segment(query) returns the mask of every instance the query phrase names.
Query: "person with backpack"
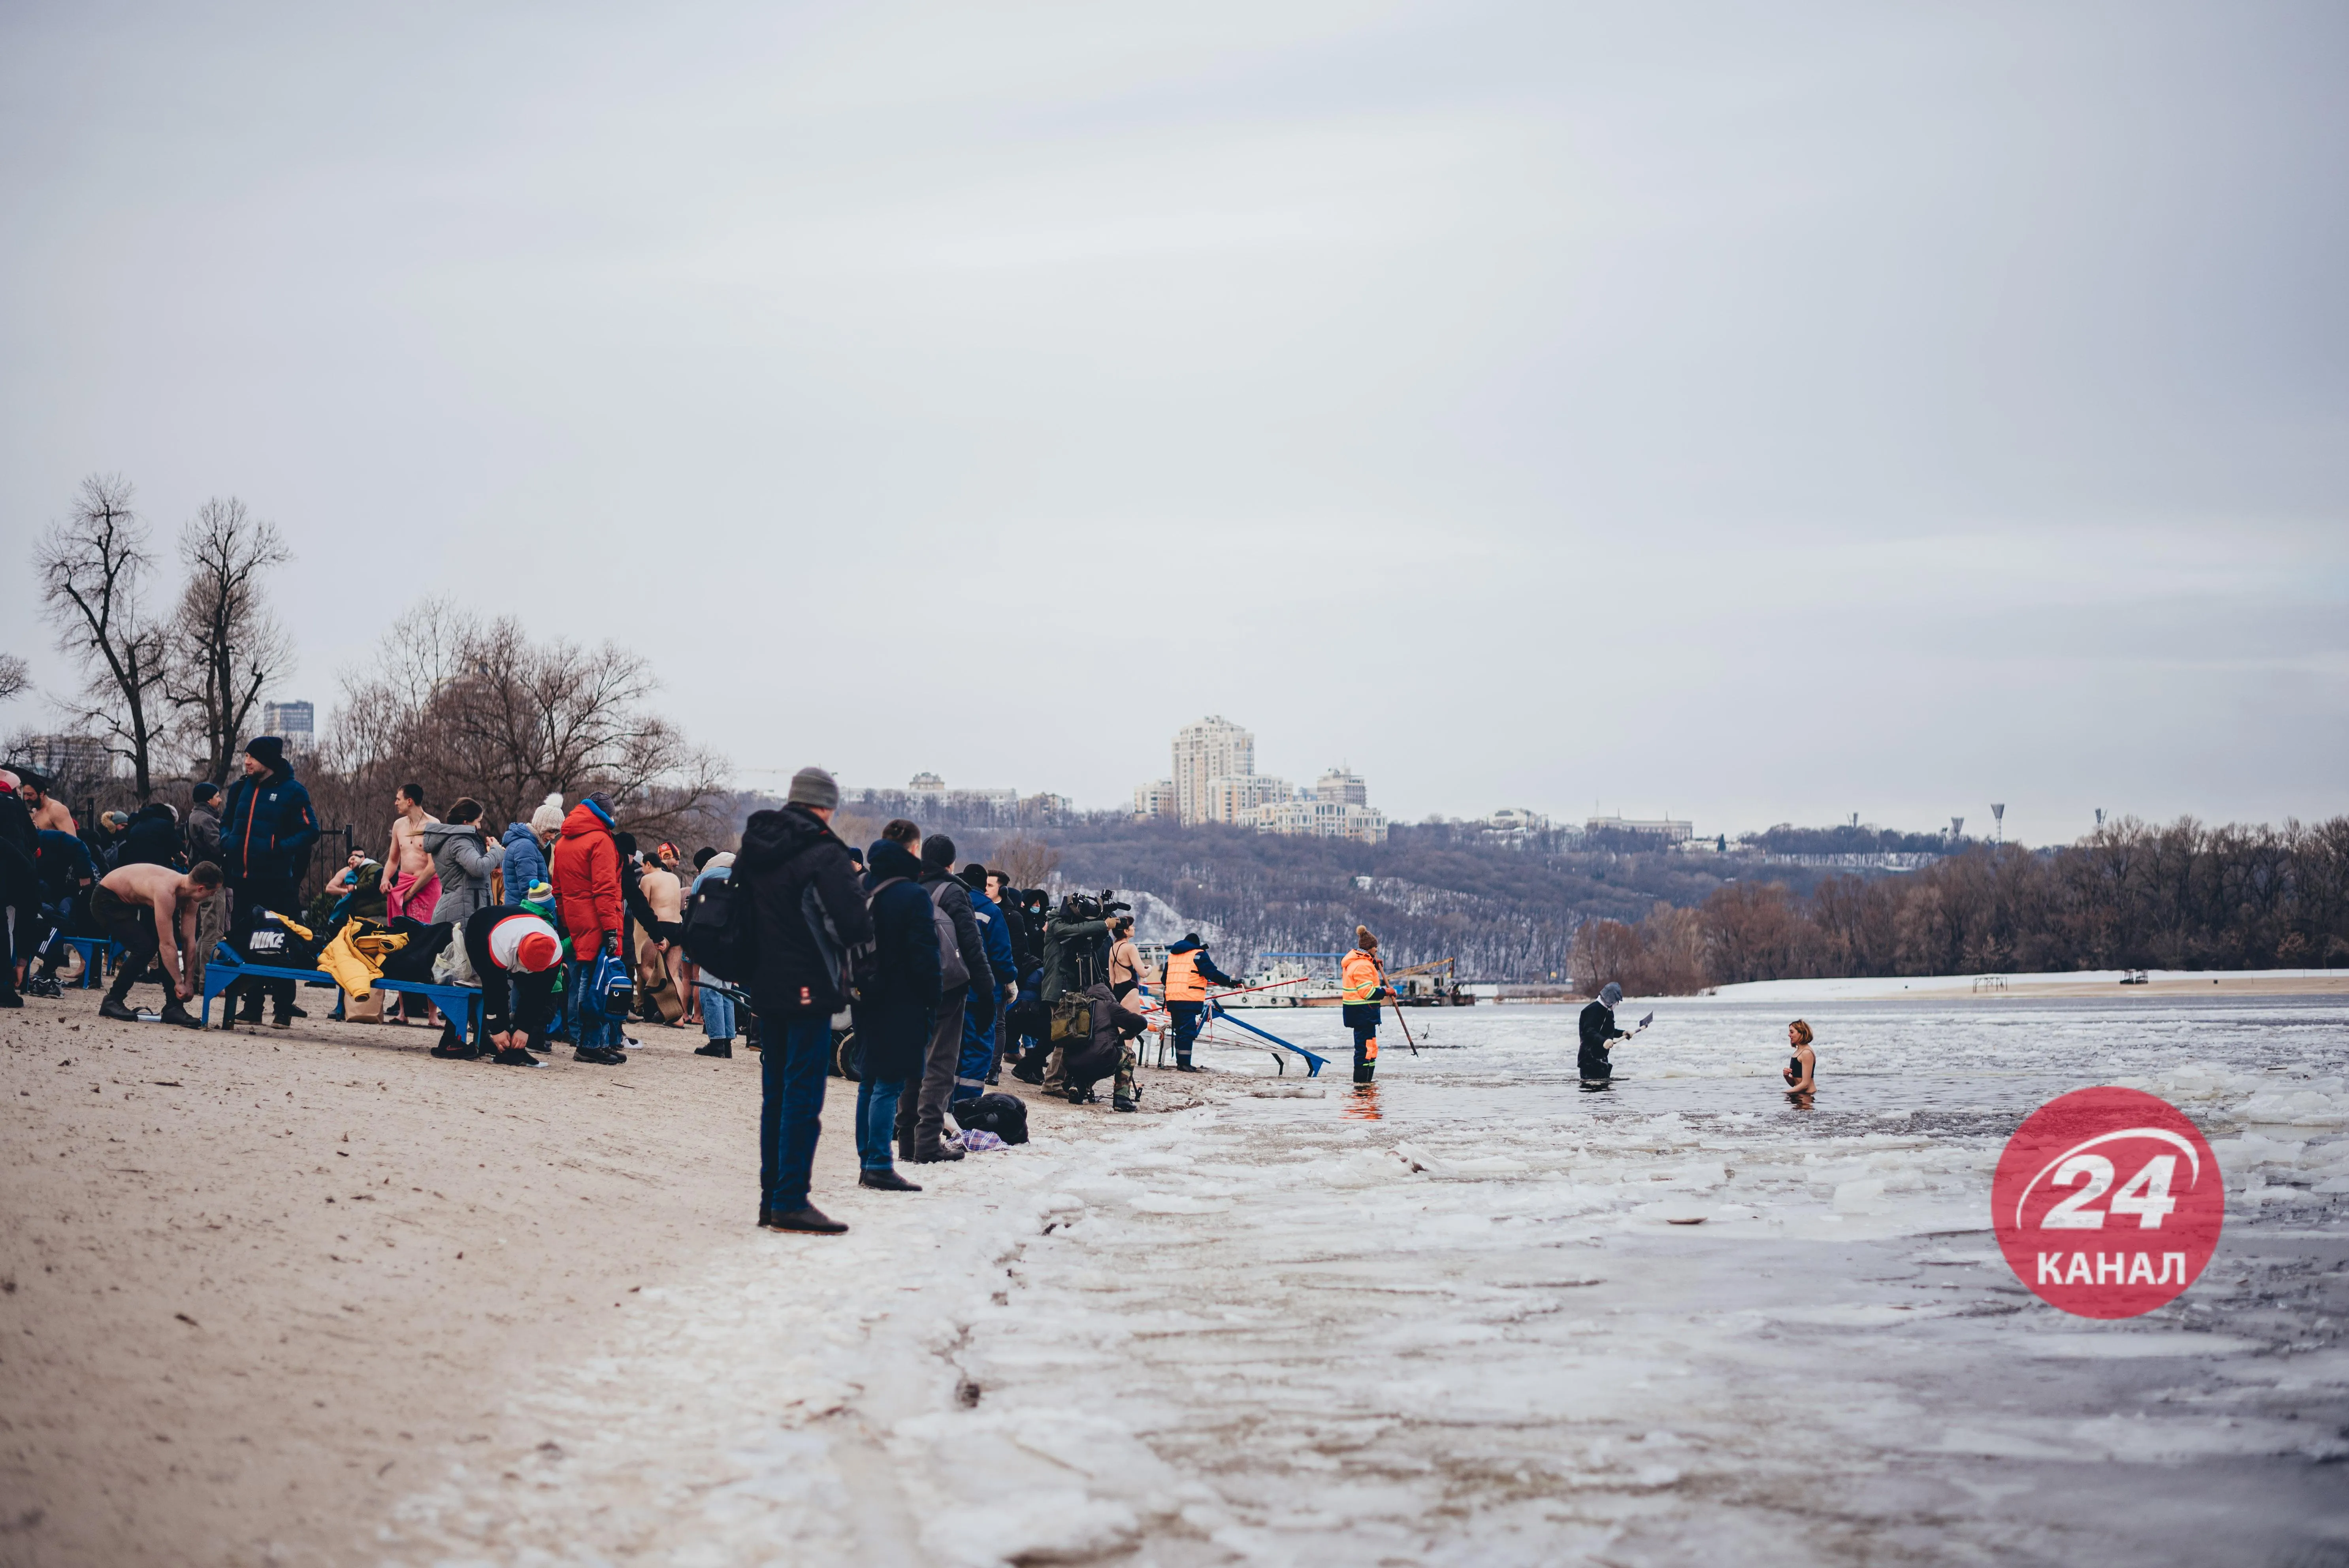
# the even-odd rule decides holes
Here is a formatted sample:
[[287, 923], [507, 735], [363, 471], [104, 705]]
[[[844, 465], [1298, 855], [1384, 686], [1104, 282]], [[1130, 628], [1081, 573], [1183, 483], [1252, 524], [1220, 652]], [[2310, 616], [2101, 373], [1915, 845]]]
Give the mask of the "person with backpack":
[[[698, 1001], [707, 1042], [694, 1053], [705, 1057], [731, 1059], [737, 1033], [736, 1005], [729, 976], [720, 976], [701, 965], [696, 956]], [[704, 889], [712, 882], [729, 882], [736, 855], [707, 849], [696, 855], [700, 863], [688, 896], [681, 944], [687, 954], [694, 952], [693, 909]]]
[[903, 843], [885, 839], [871, 846], [864, 884], [874, 935], [872, 957], [858, 976], [854, 1018], [860, 1077], [856, 1118], [861, 1185], [885, 1191], [921, 1191], [896, 1172], [891, 1156], [902, 1107], [918, 1091], [944, 992], [938, 910], [921, 883], [922, 865]]
[[962, 1151], [943, 1143], [944, 1120], [961, 1054], [966, 1011], [979, 1016], [990, 1033], [998, 1002], [992, 971], [967, 889], [953, 869], [956, 844], [945, 834], [933, 834], [922, 843], [920, 879], [937, 911], [944, 990], [923, 1069], [917, 1099], [910, 1105], [901, 1099], [897, 1121], [901, 1155], [918, 1164], [962, 1159]]
[[[757, 811], [750, 817], [730, 877], [731, 888], [750, 894], [746, 903], [729, 903], [745, 915], [755, 945], [749, 988], [760, 1029], [761, 1048], [761, 1226], [799, 1233], [836, 1234], [848, 1228], [811, 1204], [809, 1187], [832, 1049], [831, 1017], [847, 1002], [852, 965], [873, 940], [871, 920], [847, 850], [828, 825], [839, 803], [839, 788], [828, 772], [810, 766], [794, 774], [783, 810]], [[725, 973], [698, 952], [697, 961]]]
[[622, 1065], [627, 1059], [618, 1047], [620, 1022], [602, 1013], [587, 997], [595, 970], [604, 954], [618, 954], [624, 916], [619, 853], [614, 836], [614, 817], [600, 795], [589, 795], [567, 814], [551, 861], [552, 884], [564, 929], [571, 940], [572, 962], [564, 981], [575, 1061], [595, 1065]]

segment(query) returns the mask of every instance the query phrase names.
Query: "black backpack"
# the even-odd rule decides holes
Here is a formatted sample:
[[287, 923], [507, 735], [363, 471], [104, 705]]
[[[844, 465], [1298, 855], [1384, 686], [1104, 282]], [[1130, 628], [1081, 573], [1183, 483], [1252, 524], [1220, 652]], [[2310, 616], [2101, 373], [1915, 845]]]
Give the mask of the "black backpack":
[[723, 981], [740, 985], [749, 982], [758, 956], [749, 889], [740, 887], [731, 875], [709, 879], [693, 893], [684, 919], [682, 940], [688, 954], [698, 966]]
[[1025, 1144], [1029, 1140], [1025, 1103], [1017, 1097], [1000, 1092], [985, 1094], [968, 1105], [954, 1108], [957, 1122], [967, 1130], [986, 1130], [1002, 1139], [1007, 1145]]

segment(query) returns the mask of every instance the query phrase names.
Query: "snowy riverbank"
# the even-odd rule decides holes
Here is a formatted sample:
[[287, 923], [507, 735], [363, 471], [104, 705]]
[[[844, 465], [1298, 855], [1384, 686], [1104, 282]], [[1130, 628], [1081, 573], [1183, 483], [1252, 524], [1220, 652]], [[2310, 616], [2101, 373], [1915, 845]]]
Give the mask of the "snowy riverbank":
[[[516, 1396], [487, 1441], [453, 1449], [444, 1480], [409, 1497], [368, 1544], [388, 1562], [964, 1563], [1115, 1560], [1154, 1563], [1813, 1562], [1840, 1553], [1939, 1561], [2158, 1563], [2266, 1559], [2349, 1529], [2337, 1492], [2349, 1357], [2339, 1342], [2349, 1182], [2349, 1008], [2304, 999], [2116, 1008], [2101, 1001], [2009, 1009], [1826, 1004], [1817, 1108], [1792, 1109], [1773, 1087], [1782, 1047], [1740, 1006], [1662, 1004], [1657, 1028], [1621, 1053], [1623, 1083], [1600, 1096], [1573, 1087], [1569, 1009], [1466, 1010], [1430, 1017], [1418, 1058], [1392, 1043], [1374, 1101], [1334, 1082], [1228, 1081], [1212, 1103], [1165, 1117], [1071, 1119], [1045, 1144], [963, 1162], [926, 1192], [830, 1243], [745, 1235], [686, 1285], [647, 1295], [622, 1335]], [[2230, 1231], [2208, 1275], [2178, 1304], [2136, 1323], [2085, 1324], [2037, 1304], [2007, 1274], [1986, 1231], [1987, 1177], [2007, 1130], [2050, 1093], [2095, 1081], [2137, 1083], [2175, 1099], [2214, 1136], [2230, 1191]], [[1301, 1044], [1336, 1046], [1336, 1018], [1285, 1017]]]

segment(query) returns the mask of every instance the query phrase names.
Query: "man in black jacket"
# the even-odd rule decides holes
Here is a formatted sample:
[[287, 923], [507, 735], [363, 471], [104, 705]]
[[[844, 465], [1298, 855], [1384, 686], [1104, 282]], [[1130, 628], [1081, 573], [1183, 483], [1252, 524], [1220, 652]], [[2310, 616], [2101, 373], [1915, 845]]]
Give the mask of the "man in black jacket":
[[949, 978], [958, 967], [964, 978], [944, 989], [926, 1056], [916, 1105], [901, 1098], [897, 1116], [900, 1157], [920, 1163], [964, 1158], [960, 1150], [942, 1144], [943, 1124], [960, 1054], [966, 1007], [973, 1011], [982, 1028], [991, 1027], [998, 996], [983, 940], [966, 887], [953, 871], [956, 844], [945, 834], [933, 834], [923, 843], [921, 880], [926, 892], [954, 924], [957, 963], [942, 953], [941, 960]]
[[[232, 944], [243, 950], [255, 926], [256, 911], [295, 915], [299, 909], [298, 886], [319, 831], [306, 789], [295, 779], [280, 737], [260, 736], [248, 740], [243, 763], [243, 775], [231, 786], [222, 817], [221, 845], [229, 903], [229, 933]], [[243, 981], [243, 1022], [258, 1023], [264, 989], [274, 999], [273, 1024], [286, 1027], [295, 1015], [293, 980]], [[222, 1026], [230, 1028], [237, 1019], [233, 1008], [224, 1007]], [[197, 974], [202, 975], [202, 955], [199, 954]]]
[[809, 1186], [831, 1054], [831, 1017], [846, 1001], [851, 964], [872, 940], [872, 926], [849, 852], [828, 825], [839, 800], [838, 786], [823, 769], [806, 768], [794, 774], [784, 810], [758, 811], [749, 818], [730, 880], [748, 892], [758, 955], [749, 988], [760, 1026], [763, 1090], [761, 1127], [761, 1225], [786, 1232], [836, 1233], [847, 1229], [809, 1203]]
[[38, 841], [29, 809], [18, 796], [18, 775], [0, 769], [0, 1007], [18, 1008], [24, 1005], [16, 988], [19, 957], [29, 957], [38, 919], [39, 888], [37, 871]]
[[1621, 986], [1609, 982], [1598, 998], [1583, 1008], [1578, 1020], [1579, 1045], [1578, 1069], [1583, 1087], [1591, 1088], [1605, 1088], [1611, 1078], [1610, 1041], [1630, 1037], [1615, 1024], [1613, 1009], [1622, 997]]

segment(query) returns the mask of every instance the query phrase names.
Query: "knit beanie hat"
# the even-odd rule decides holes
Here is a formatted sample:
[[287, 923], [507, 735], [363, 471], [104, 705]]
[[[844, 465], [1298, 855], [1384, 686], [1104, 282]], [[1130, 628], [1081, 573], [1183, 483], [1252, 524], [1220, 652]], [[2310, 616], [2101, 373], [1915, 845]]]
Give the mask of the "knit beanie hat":
[[786, 805], [804, 805], [824, 810], [835, 810], [839, 804], [840, 791], [833, 776], [820, 768], [807, 767], [793, 774], [786, 801]]
[[921, 859], [926, 867], [950, 868], [957, 853], [957, 846], [950, 837], [943, 833], [929, 835], [922, 845]]
[[1356, 944], [1359, 949], [1367, 953], [1375, 953], [1378, 948], [1378, 940], [1366, 926], [1357, 924]]
[[272, 736], [258, 736], [250, 739], [244, 748], [245, 753], [263, 764], [264, 768], [272, 771], [280, 770], [284, 766], [284, 743], [282, 738]]
[[492, 929], [488, 944], [492, 957], [510, 972], [537, 974], [552, 968], [561, 959], [560, 943], [550, 923], [532, 914], [517, 914], [498, 922]]
[[529, 820], [529, 825], [534, 832], [542, 834], [560, 831], [564, 813], [562, 795], [556, 791], [546, 796], [543, 801], [533, 812]]

